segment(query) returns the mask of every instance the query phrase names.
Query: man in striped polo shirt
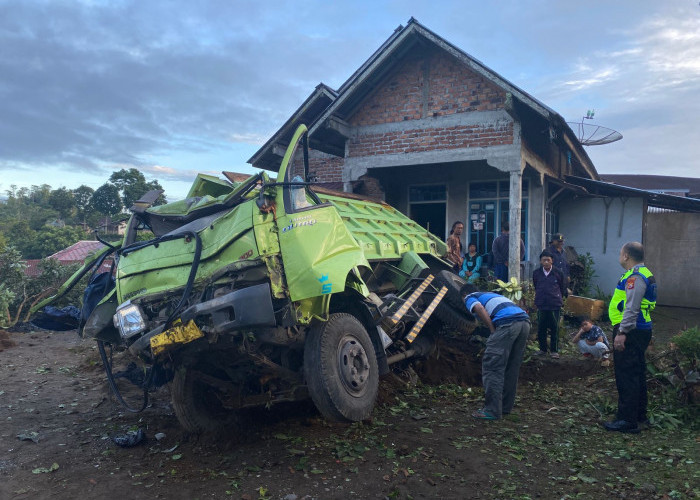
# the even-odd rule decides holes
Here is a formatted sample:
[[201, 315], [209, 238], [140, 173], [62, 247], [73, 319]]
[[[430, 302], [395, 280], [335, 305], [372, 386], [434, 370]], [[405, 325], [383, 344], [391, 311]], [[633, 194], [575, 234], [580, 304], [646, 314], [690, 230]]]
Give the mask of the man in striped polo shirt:
[[495, 420], [510, 413], [514, 405], [519, 371], [530, 330], [530, 322], [528, 314], [508, 299], [494, 292], [479, 292], [473, 284], [467, 284], [461, 289], [466, 308], [482, 322], [491, 332], [487, 340], [482, 362], [482, 380], [485, 393], [485, 403], [483, 408], [474, 412], [472, 416], [479, 419]]

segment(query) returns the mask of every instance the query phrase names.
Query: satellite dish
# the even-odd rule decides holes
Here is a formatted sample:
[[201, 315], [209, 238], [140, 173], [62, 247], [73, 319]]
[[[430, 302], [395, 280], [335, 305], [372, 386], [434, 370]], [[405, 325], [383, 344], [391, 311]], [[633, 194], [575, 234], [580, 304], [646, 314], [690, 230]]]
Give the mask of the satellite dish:
[[585, 123], [586, 119], [591, 120], [594, 118], [595, 110], [588, 110], [586, 116], [583, 116], [581, 122], [567, 122], [571, 129], [575, 131], [578, 139], [581, 144], [585, 146], [602, 145], [617, 141], [623, 138], [622, 134], [612, 129], [596, 125]]
[[601, 145], [611, 143], [619, 140], [623, 138], [621, 133], [609, 128], [588, 123], [578, 122], [566, 122], [576, 134], [578, 139], [582, 145], [587, 146]]

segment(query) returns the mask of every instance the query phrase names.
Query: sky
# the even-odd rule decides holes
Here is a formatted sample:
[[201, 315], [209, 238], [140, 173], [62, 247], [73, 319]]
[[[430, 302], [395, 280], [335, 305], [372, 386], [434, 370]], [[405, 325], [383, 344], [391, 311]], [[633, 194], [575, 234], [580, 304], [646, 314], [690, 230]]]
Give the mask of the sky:
[[611, 144], [586, 148], [599, 173], [629, 173], [700, 177], [700, 5], [698, 0], [534, 1], [381, 1], [169, 0], [132, 1], [128, 0], [0, 0], [0, 194], [17, 187], [45, 184], [72, 189], [84, 184], [97, 189], [118, 169], [139, 168], [149, 180], [158, 179], [171, 201], [184, 197], [197, 172], [217, 174], [224, 170], [254, 173], [247, 160], [281, 126], [320, 82], [337, 89], [397, 28], [413, 18], [557, 112], [568, 121], [580, 122], [588, 110], [596, 110], [592, 123], [620, 131], [624, 139]]

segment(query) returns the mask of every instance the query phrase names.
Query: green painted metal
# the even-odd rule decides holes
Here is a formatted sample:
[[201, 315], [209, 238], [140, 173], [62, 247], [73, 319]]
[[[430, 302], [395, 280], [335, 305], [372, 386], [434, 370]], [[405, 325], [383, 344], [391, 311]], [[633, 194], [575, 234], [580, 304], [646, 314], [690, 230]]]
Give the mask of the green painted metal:
[[[225, 268], [238, 269], [255, 260], [266, 267], [273, 295], [278, 298], [288, 297], [295, 302], [299, 323], [306, 324], [314, 318], [326, 318], [331, 295], [345, 291], [347, 287], [366, 297], [370, 293], [361, 276], [370, 270], [371, 262], [392, 261], [407, 275], [426, 267], [420, 256], [430, 255], [438, 259], [447, 252], [444, 243], [394, 208], [384, 203], [351, 199], [340, 196], [321, 195], [317, 198], [303, 186], [290, 184], [291, 165], [308, 129], [302, 124], [295, 133], [282, 162], [276, 184], [272, 183], [266, 174], [261, 175], [263, 189], [250, 190], [236, 206], [231, 206], [255, 179], [233, 185], [203, 173], [194, 180], [188, 199], [147, 209], [150, 216], [183, 216], [194, 210], [221, 205], [222, 213], [206, 226], [196, 230], [203, 244], [194, 287], [209, 282]], [[195, 239], [181, 238], [146, 246], [119, 256], [116, 277], [118, 302], [176, 293], [186, 285], [192, 267], [195, 251]]]
[[283, 216], [277, 220], [280, 228], [279, 238], [290, 297], [294, 301], [344, 291], [347, 274], [354, 268], [361, 266], [370, 267], [358, 243], [347, 229], [334, 206], [329, 204], [312, 208], [299, 213]]
[[[121, 256], [117, 269], [117, 290], [120, 303], [128, 299], [174, 290], [185, 286], [192, 266], [195, 250], [195, 240], [182, 238], [169, 241], [161, 242]], [[239, 261], [257, 259], [259, 255], [255, 234], [252, 225], [252, 212], [255, 205], [253, 200], [242, 203], [213, 221], [210, 225], [198, 232], [202, 242], [202, 251], [195, 283], [199, 283], [210, 278], [213, 274], [226, 265]]]
[[418, 254], [430, 254], [436, 257], [441, 257], [447, 252], [445, 243], [399, 211], [388, 204], [318, 194], [321, 200], [331, 202], [340, 215], [344, 224], [358, 242], [362, 249], [367, 260], [372, 261], [395, 259], [399, 259], [407, 252], [414, 252]]

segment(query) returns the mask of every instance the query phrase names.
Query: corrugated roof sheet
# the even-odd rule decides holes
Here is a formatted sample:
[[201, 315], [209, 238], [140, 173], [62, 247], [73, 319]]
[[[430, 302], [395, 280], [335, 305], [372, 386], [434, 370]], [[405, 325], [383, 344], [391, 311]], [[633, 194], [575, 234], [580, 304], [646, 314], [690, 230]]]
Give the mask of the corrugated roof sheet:
[[40, 259], [29, 259], [25, 261], [26, 266], [24, 270], [25, 276], [33, 277], [37, 276], [41, 274], [41, 272], [38, 266]]
[[49, 256], [48, 258], [53, 258], [63, 263], [76, 262], [83, 262], [88, 256], [104, 247], [102, 243], [98, 241], [87, 241], [80, 241], [64, 249]]
[[656, 175], [634, 174], [601, 174], [601, 180], [619, 185], [640, 189], [655, 191], [678, 192], [684, 192], [688, 196], [700, 193], [700, 178]]
[[691, 198], [653, 192], [636, 188], [600, 181], [572, 176], [566, 176], [566, 182], [583, 187], [591, 194], [603, 196], [632, 196], [645, 198], [649, 206], [685, 212], [700, 212], [700, 199]]

